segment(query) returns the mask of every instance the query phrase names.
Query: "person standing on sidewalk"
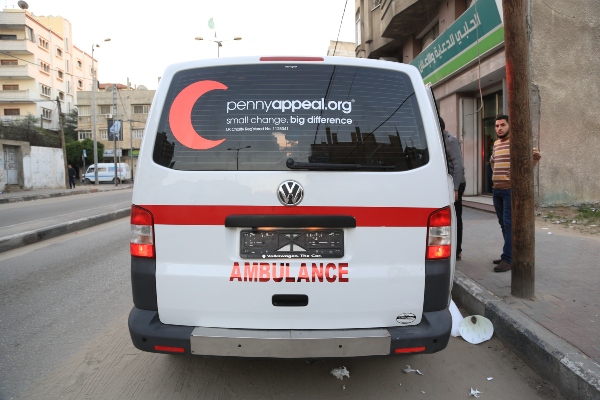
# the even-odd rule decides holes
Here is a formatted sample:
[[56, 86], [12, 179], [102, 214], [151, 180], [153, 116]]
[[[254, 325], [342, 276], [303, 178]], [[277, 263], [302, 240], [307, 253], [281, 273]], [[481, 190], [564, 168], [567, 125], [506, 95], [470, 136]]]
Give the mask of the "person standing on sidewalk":
[[448, 171], [453, 178], [454, 184], [454, 204], [457, 221], [457, 236], [456, 259], [460, 260], [462, 256], [462, 236], [463, 232], [462, 211], [462, 199], [466, 184], [463, 158], [460, 144], [457, 138], [451, 135], [445, 128], [445, 121], [440, 117], [439, 120], [445, 142]]
[[75, 188], [75, 184], [76, 172], [74, 168], [69, 164], [68, 167], [69, 183], [69, 187], [70, 189]]
[[[496, 117], [495, 128], [498, 139], [494, 144], [490, 162], [492, 168], [493, 194], [493, 202], [504, 240], [503, 252], [500, 259], [494, 260], [493, 263], [498, 265], [494, 269], [495, 272], [504, 272], [512, 270], [512, 225], [511, 202], [511, 190], [510, 169], [509, 120], [507, 115], [499, 115]], [[533, 147], [533, 158], [535, 166], [541, 157], [539, 150]]]

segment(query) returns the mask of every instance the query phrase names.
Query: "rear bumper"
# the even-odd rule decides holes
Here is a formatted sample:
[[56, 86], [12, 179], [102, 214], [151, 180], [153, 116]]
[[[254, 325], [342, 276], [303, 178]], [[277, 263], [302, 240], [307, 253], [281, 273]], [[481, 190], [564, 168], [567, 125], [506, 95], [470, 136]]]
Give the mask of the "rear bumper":
[[252, 330], [209, 328], [185, 326], [167, 325], [161, 323], [157, 311], [142, 310], [134, 307], [130, 314], [128, 323], [131, 337], [135, 347], [143, 351], [159, 353], [171, 353], [167, 351], [156, 350], [155, 346], [183, 349], [182, 354], [235, 357], [284, 358], [319, 358], [368, 356], [396, 354], [397, 349], [425, 348], [420, 353], [433, 353], [443, 350], [448, 344], [452, 322], [448, 309], [432, 312], [425, 312], [420, 324], [414, 326], [394, 327], [372, 329], [291, 331], [287, 330]]

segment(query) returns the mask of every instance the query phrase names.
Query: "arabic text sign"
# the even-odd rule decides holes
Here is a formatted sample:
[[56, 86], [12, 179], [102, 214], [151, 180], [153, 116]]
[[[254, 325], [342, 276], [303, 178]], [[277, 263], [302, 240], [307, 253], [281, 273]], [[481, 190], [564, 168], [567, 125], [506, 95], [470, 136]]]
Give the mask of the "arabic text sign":
[[468, 9], [444, 32], [414, 59], [411, 64], [417, 67], [426, 82], [434, 83], [449, 75], [467, 64], [481, 54], [503, 42], [503, 27], [498, 6], [496, 0], [479, 0]]

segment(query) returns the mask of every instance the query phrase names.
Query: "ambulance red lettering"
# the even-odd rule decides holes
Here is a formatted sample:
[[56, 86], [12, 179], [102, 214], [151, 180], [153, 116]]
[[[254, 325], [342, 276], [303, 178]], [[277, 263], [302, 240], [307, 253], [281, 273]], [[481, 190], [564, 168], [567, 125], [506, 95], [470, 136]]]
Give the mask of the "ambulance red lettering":
[[282, 282], [285, 275], [286, 269], [286, 264], [288, 269], [289, 269], [289, 264], [284, 263], [280, 263], [280, 265], [279, 269], [280, 273], [278, 277], [277, 274], [277, 263], [273, 263], [272, 273], [272, 277], [274, 282]]
[[312, 282], [315, 282], [315, 278], [317, 279], [321, 282], [323, 282], [323, 265], [321, 262], [318, 267], [316, 263], [312, 263]]
[[290, 269], [289, 264], [286, 263], [286, 275], [285, 282], [295, 282], [295, 278], [290, 276]]
[[251, 267], [249, 262], [245, 262], [244, 265], [244, 281], [258, 281], [258, 263], [252, 263]]
[[279, 269], [276, 262], [272, 263], [258, 262], [245, 262], [244, 265], [243, 275], [239, 262], [234, 262], [230, 275], [229, 281], [260, 282], [268, 282], [272, 280], [275, 282], [290, 282], [324, 282], [324, 277], [329, 283], [338, 282], [349, 282], [348, 273], [348, 263], [328, 263], [324, 268], [323, 263], [312, 263], [310, 274], [306, 263], [301, 263], [298, 272], [297, 277], [291, 276], [289, 263], [279, 263]]
[[231, 274], [230, 275], [230, 281], [232, 281], [235, 279], [242, 281], [240, 268], [239, 263], [235, 262], [234, 263]]
[[336, 265], [332, 263], [328, 263], [325, 269], [326, 270], [325, 272], [326, 280], [329, 282], [335, 282], [336, 278], [337, 278], [335, 274], [331, 276], [330, 275], [330, 269], [336, 270]]
[[259, 281], [262, 282], [268, 282], [270, 279], [270, 264], [268, 263], [260, 263], [260, 276]]
[[310, 282], [310, 280], [307, 268], [306, 263], [302, 263], [300, 269], [298, 277], [297, 282], [299, 282], [303, 280], [307, 282]]
[[347, 277], [343, 277], [343, 275], [348, 275], [348, 264], [346, 263], [341, 263], [340, 262], [338, 271], [339, 273], [339, 282], [348, 282], [349, 280], [349, 278]]

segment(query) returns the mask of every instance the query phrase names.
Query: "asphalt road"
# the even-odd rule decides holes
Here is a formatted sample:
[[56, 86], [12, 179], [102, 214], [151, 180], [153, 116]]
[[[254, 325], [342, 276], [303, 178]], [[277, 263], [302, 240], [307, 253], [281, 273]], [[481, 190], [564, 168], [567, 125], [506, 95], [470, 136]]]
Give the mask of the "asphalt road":
[[72, 196], [68, 196], [5, 204], [0, 207], [0, 229], [2, 237], [37, 229], [113, 211], [125, 208], [131, 207], [132, 189], [109, 191]]
[[[479, 345], [472, 345], [459, 338], [451, 338], [448, 348], [437, 354], [349, 359], [331, 359], [307, 363], [303, 360], [259, 360], [212, 358], [150, 354], [138, 351], [131, 344], [127, 328], [127, 316], [131, 307], [128, 245], [129, 227], [127, 218], [0, 254], [0, 399], [236, 399], [290, 398], [295, 399], [329, 399], [342, 396], [353, 399], [468, 399], [471, 388], [479, 390], [484, 399], [561, 399], [554, 387], [541, 379], [496, 338]], [[351, 377], [337, 380], [329, 371], [342, 366], [347, 368]], [[402, 372], [408, 365], [424, 374]]]

